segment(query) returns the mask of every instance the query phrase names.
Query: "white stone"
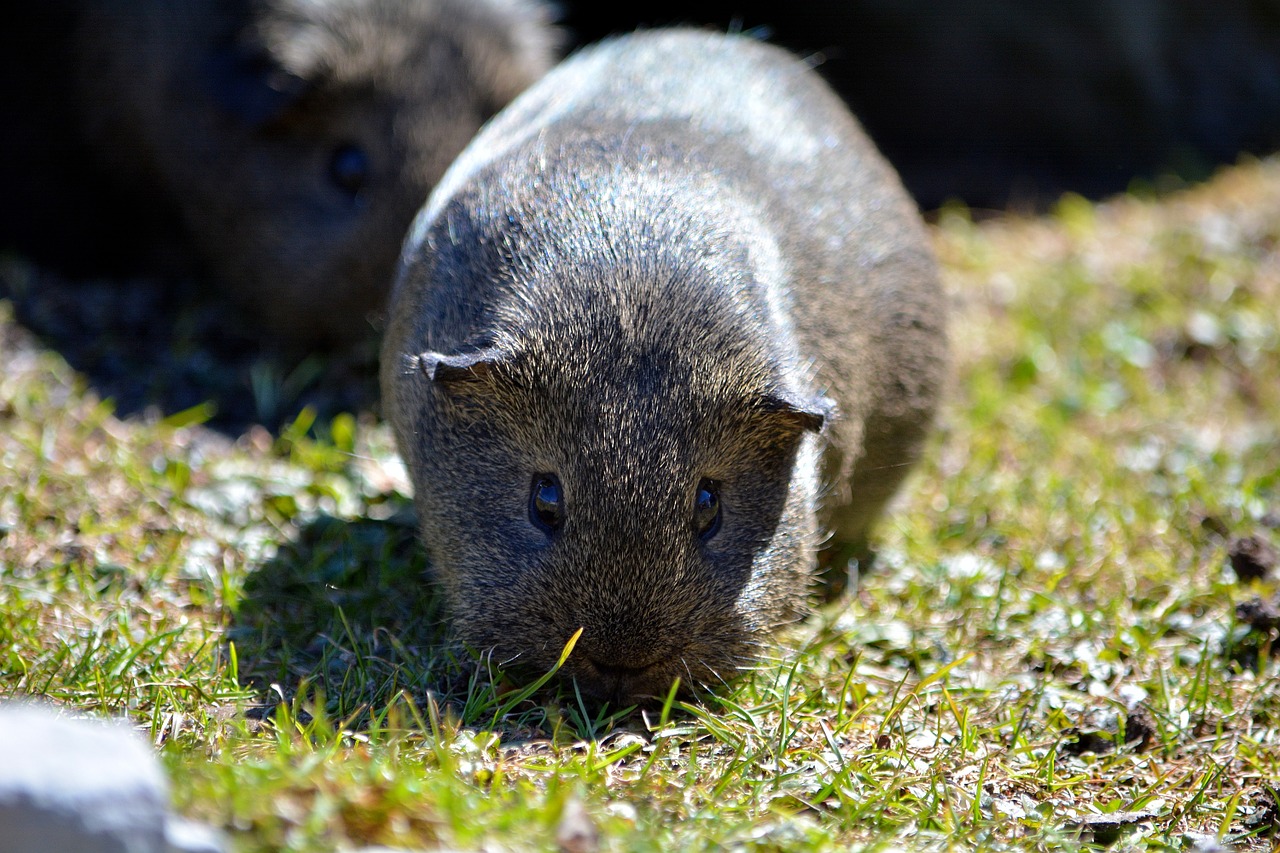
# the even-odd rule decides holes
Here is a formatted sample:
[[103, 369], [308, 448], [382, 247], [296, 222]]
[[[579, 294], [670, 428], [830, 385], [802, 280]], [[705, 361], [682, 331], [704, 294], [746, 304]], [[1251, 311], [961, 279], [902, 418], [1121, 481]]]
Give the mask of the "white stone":
[[149, 746], [123, 724], [61, 717], [51, 709], [34, 705], [14, 704], [0, 707], [0, 853], [218, 853], [225, 848], [215, 834], [178, 821], [170, 828], [167, 785], [161, 768]]

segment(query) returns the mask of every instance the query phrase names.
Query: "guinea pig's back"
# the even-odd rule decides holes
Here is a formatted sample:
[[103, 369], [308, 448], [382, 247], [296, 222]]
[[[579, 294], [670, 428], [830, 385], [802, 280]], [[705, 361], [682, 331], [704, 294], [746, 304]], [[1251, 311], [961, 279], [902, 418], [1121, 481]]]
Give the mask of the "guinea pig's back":
[[861, 549], [865, 528], [891, 496], [914, 461], [931, 424], [946, 369], [946, 309], [926, 231], [900, 181], [838, 97], [801, 57], [747, 37], [677, 29], [649, 31], [607, 41], [572, 56], [492, 120], [445, 174], [410, 234], [409, 246], [420, 242], [443, 208], [483, 170], [600, 139], [625, 149], [612, 155], [635, 159], [658, 147], [640, 140], [670, 140], [687, 152], [690, 175], [699, 170], [698, 190], [718, 187], [750, 204], [752, 216], [779, 255], [778, 281], [762, 283], [779, 296], [793, 345], [840, 410], [827, 435], [825, 522], [837, 540]]
[[[798, 56], [746, 37], [731, 37], [692, 29], [651, 30], [609, 40], [572, 55], [549, 74], [543, 83], [520, 96], [481, 131], [437, 186], [432, 211], [472, 179], [477, 170], [551, 130], [588, 125], [614, 127], [684, 121], [701, 144], [738, 147], [754, 164], [752, 175], [736, 175], [738, 179], [752, 178], [776, 185], [791, 183], [803, 194], [838, 194], [839, 187], [823, 187], [818, 177], [841, 144], [845, 149], [836, 154], [850, 165], [874, 169], [873, 182], [891, 175], [840, 101]], [[856, 184], [866, 168], [853, 168], [847, 175]]]

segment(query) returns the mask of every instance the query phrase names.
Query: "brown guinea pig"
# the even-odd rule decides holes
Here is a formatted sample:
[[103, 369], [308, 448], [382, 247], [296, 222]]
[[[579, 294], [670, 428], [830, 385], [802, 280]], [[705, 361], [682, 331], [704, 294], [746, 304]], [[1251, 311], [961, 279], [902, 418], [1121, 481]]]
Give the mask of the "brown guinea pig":
[[499, 663], [549, 669], [575, 630], [584, 630], [564, 670], [589, 694], [624, 702], [665, 695], [675, 678], [688, 688], [712, 687], [754, 663], [771, 630], [807, 612], [821, 549], [859, 553], [869, 525], [915, 462], [930, 426], [946, 368], [945, 305], [925, 229], [899, 181], [831, 90], [794, 55], [747, 38], [669, 29], [619, 38], [585, 50], [551, 72], [490, 123], [445, 175], [410, 231], [392, 298], [382, 366], [383, 400], [414, 482], [422, 538], [462, 639]]
[[[103, 250], [120, 254], [119, 241], [144, 243], [155, 219], [170, 220], [180, 245], [275, 341], [304, 347], [338, 343], [373, 334], [368, 315], [383, 308], [405, 231], [436, 181], [481, 125], [552, 65], [557, 41], [547, 10], [538, 0], [189, 0], [51, 0], [18, 10], [19, 21], [0, 42], [32, 56], [0, 59], [1, 115], [15, 124], [0, 132], [1, 171], [17, 196], [0, 202], [0, 239], [58, 265], [97, 240]], [[80, 171], [64, 194], [54, 191], [69, 166]], [[94, 273], [93, 258], [71, 265]], [[80, 212], [83, 240], [70, 227]]]

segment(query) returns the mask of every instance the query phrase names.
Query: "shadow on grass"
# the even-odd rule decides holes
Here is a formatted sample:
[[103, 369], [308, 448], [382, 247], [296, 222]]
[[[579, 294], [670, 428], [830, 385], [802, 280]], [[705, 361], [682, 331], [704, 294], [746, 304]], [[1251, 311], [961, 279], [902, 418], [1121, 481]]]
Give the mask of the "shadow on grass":
[[246, 322], [225, 302], [191, 279], [161, 280], [146, 277], [96, 278], [77, 282], [14, 256], [0, 257], [0, 298], [12, 301], [16, 318], [48, 347], [60, 353], [72, 368], [82, 374], [101, 397], [114, 400], [117, 414], [125, 418], [153, 407], [165, 416], [206, 406], [197, 418], [233, 436], [255, 422], [275, 431], [294, 420], [303, 407], [310, 406], [322, 421], [338, 413], [373, 409], [377, 400], [376, 345], [372, 340], [341, 354], [300, 356], [273, 349], [263, 335], [245, 332]]
[[249, 576], [227, 637], [235, 647], [241, 681], [259, 690], [266, 709], [305, 690], [324, 696], [330, 715], [343, 719], [362, 716], [367, 708], [384, 704], [402, 692], [419, 699], [429, 692], [448, 692], [463, 671], [448, 641], [440, 598], [428, 578], [425, 558], [416, 542], [412, 520], [404, 513], [387, 520], [344, 520], [324, 515], [303, 527], [299, 536]]
[[349, 728], [367, 728], [389, 707], [407, 697], [419, 710], [433, 706], [437, 713], [459, 725], [492, 728], [509, 740], [558, 739], [562, 729], [572, 741], [602, 737], [633, 712], [631, 708], [614, 710], [585, 700], [569, 685], [526, 672], [513, 679], [451, 640], [443, 600], [427, 575], [427, 564], [407, 510], [385, 520], [364, 519], [348, 521], [325, 515], [306, 525], [298, 536], [248, 577], [227, 636], [234, 645], [240, 680], [258, 693], [260, 704], [249, 715], [269, 719], [283, 701], [296, 719], [300, 707], [322, 698], [325, 715]]

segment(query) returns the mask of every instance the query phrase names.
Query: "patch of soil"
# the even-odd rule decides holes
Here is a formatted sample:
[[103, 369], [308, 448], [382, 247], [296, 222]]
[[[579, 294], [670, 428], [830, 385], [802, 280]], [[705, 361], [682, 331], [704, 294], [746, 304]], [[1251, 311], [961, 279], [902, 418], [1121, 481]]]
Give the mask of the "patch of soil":
[[1280, 563], [1280, 552], [1265, 538], [1256, 534], [1234, 538], [1229, 544], [1228, 554], [1232, 567], [1240, 581], [1262, 580], [1273, 574]]
[[1160, 813], [1150, 808], [1136, 811], [1123, 811], [1104, 814], [1084, 814], [1068, 821], [1068, 826], [1081, 831], [1081, 840], [1103, 846], [1109, 846], [1116, 842], [1124, 831], [1145, 823], [1155, 821], [1161, 817]]
[[1236, 606], [1236, 618], [1256, 632], [1265, 632], [1280, 629], [1280, 600], [1267, 601], [1257, 596]]
[[1270, 835], [1275, 834], [1280, 828], [1280, 803], [1278, 799], [1276, 790], [1271, 788], [1262, 788], [1252, 792], [1247, 801], [1253, 812], [1243, 819], [1242, 824], [1250, 831], [1256, 831]]
[[1129, 710], [1124, 717], [1122, 730], [1119, 715], [1108, 710], [1089, 714], [1086, 723], [1066, 731], [1067, 736], [1076, 739], [1063, 743], [1060, 749], [1064, 754], [1075, 755], [1090, 753], [1101, 755], [1113, 752], [1121, 745], [1120, 738], [1123, 734], [1123, 745], [1139, 751], [1146, 749], [1158, 732], [1156, 720], [1148, 709], [1140, 705]]
[[1159, 731], [1155, 717], [1147, 707], [1138, 705], [1128, 711], [1125, 719], [1124, 734], [1126, 745], [1132, 745], [1136, 751], [1142, 751], [1149, 747]]

